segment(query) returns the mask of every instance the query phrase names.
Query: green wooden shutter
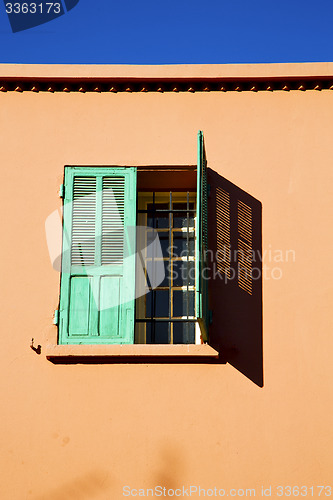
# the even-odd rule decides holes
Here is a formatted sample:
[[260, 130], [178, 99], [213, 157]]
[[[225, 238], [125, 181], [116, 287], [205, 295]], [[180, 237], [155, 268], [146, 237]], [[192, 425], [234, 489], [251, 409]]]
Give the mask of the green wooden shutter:
[[130, 343], [134, 342], [135, 254], [136, 198], [136, 168], [109, 168], [65, 167], [65, 184], [63, 241], [59, 328], [59, 344], [95, 344]]
[[197, 142], [197, 195], [196, 224], [196, 315], [200, 326], [202, 338], [206, 341], [208, 340], [208, 295], [207, 264], [206, 260], [208, 244], [208, 229], [207, 206], [208, 191], [207, 180], [207, 164], [204, 143], [203, 131], [199, 131]]

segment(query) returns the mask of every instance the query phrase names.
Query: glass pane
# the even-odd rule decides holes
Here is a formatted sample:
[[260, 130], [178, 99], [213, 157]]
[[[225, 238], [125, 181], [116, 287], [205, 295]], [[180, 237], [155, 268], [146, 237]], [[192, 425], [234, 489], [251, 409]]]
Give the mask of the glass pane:
[[195, 323], [189, 322], [173, 322], [173, 344], [195, 344]]
[[[156, 232], [152, 232], [148, 231], [147, 234], [147, 257], [149, 258], [156, 257], [157, 250], [155, 245], [159, 245], [157, 241], [154, 245], [153, 243], [156, 237]], [[169, 258], [169, 232], [163, 232], [159, 231], [158, 234], [159, 242], [161, 246], [163, 258]]]
[[[174, 202], [173, 205], [173, 210], [187, 210], [187, 202]], [[193, 202], [189, 202], [189, 211], [194, 210], [194, 204]]]
[[169, 287], [170, 268], [168, 260], [154, 260], [152, 261], [146, 261], [146, 277], [148, 286], [152, 288], [161, 287]]
[[147, 323], [146, 328], [146, 344], [169, 344], [169, 322], [160, 322], [156, 321], [151, 323]]
[[169, 210], [169, 203], [156, 203], [154, 204], [148, 204], [147, 207], [148, 212], [147, 217], [147, 226], [152, 227], [159, 229], [164, 229], [169, 228], [169, 212], [159, 212], [158, 210]]
[[146, 339], [145, 335], [146, 331], [146, 327], [145, 323], [141, 322], [136, 322], [135, 325], [135, 343], [140, 344], [144, 344], [146, 343]]
[[169, 318], [169, 290], [154, 290], [149, 292], [146, 296], [146, 317], [158, 317]]
[[[187, 223], [187, 211], [183, 212], [183, 210], [187, 210], [187, 204], [186, 202], [184, 203], [174, 203], [173, 205], [173, 209], [176, 210], [182, 210], [182, 212], [175, 212], [173, 215], [173, 227], [176, 228], [184, 228], [188, 226], [188, 224], [190, 228], [194, 226], [194, 213], [190, 211], [189, 214], [189, 219]], [[194, 203], [189, 203], [189, 210], [193, 210], [194, 208]]]
[[194, 301], [195, 293], [194, 291], [178, 290], [173, 290], [173, 317], [194, 316]]
[[175, 257], [181, 257], [194, 256], [194, 232], [189, 232], [189, 246], [187, 240], [187, 232], [173, 232], [173, 252]]
[[190, 228], [194, 226], [194, 216], [190, 214], [188, 220], [185, 212], [181, 214], [182, 213], [175, 212], [173, 215], [173, 227], [176, 228], [183, 228], [190, 227]]
[[173, 271], [172, 275], [173, 279], [173, 286], [193, 286], [195, 281], [195, 265], [194, 261], [173, 261]]

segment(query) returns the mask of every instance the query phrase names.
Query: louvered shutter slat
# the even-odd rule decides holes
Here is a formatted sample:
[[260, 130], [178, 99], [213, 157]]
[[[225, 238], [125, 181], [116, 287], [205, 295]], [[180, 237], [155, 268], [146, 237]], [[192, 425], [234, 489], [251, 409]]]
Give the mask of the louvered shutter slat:
[[125, 186], [123, 177], [103, 177], [103, 184], [102, 218], [102, 255], [101, 257], [102, 265], [119, 263], [123, 260], [124, 248], [124, 213], [125, 209], [124, 198], [124, 190]]
[[71, 259], [71, 265], [82, 265], [84, 266], [95, 264], [95, 238], [96, 216], [96, 177], [74, 177], [73, 194], [72, 236]]

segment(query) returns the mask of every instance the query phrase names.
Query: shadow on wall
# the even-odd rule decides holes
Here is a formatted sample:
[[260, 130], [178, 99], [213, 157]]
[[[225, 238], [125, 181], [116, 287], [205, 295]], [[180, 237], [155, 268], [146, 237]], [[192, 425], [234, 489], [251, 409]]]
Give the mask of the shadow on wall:
[[209, 220], [209, 247], [213, 256], [212, 271], [216, 276], [211, 276], [210, 295], [210, 308], [213, 312], [212, 323], [210, 327], [210, 344], [222, 353], [219, 362], [228, 362], [257, 385], [263, 388], [262, 295], [262, 207], [259, 201], [212, 170], [208, 168], [208, 182], [210, 186], [210, 194], [208, 202]]
[[61, 485], [57, 488], [37, 497], [34, 497], [34, 500], [90, 500], [96, 497], [99, 497], [101, 493], [110, 487], [107, 473], [95, 471], [96, 472], [91, 472], [79, 477], [72, 481]]
[[164, 487], [168, 490], [171, 489], [175, 490], [179, 486], [184, 467], [182, 455], [182, 450], [178, 449], [172, 448], [168, 442], [163, 447], [160, 454], [160, 458], [157, 462], [158, 468], [154, 471], [153, 476], [153, 483], [151, 487], [152, 489], [157, 485]]

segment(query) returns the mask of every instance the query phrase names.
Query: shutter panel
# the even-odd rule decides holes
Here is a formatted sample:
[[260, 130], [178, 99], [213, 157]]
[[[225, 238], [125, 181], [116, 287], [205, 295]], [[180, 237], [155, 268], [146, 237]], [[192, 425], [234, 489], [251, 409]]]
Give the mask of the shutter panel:
[[197, 154], [197, 196], [196, 225], [196, 314], [200, 327], [202, 337], [204, 341], [208, 341], [208, 282], [206, 272], [204, 271], [207, 266], [208, 230], [208, 222], [207, 205], [208, 197], [207, 174], [207, 164], [204, 143], [203, 131], [198, 131]]
[[136, 181], [136, 168], [109, 168], [65, 167], [65, 189], [62, 267], [60, 301], [59, 344], [134, 343], [134, 303], [135, 295], [133, 283], [135, 271]]

